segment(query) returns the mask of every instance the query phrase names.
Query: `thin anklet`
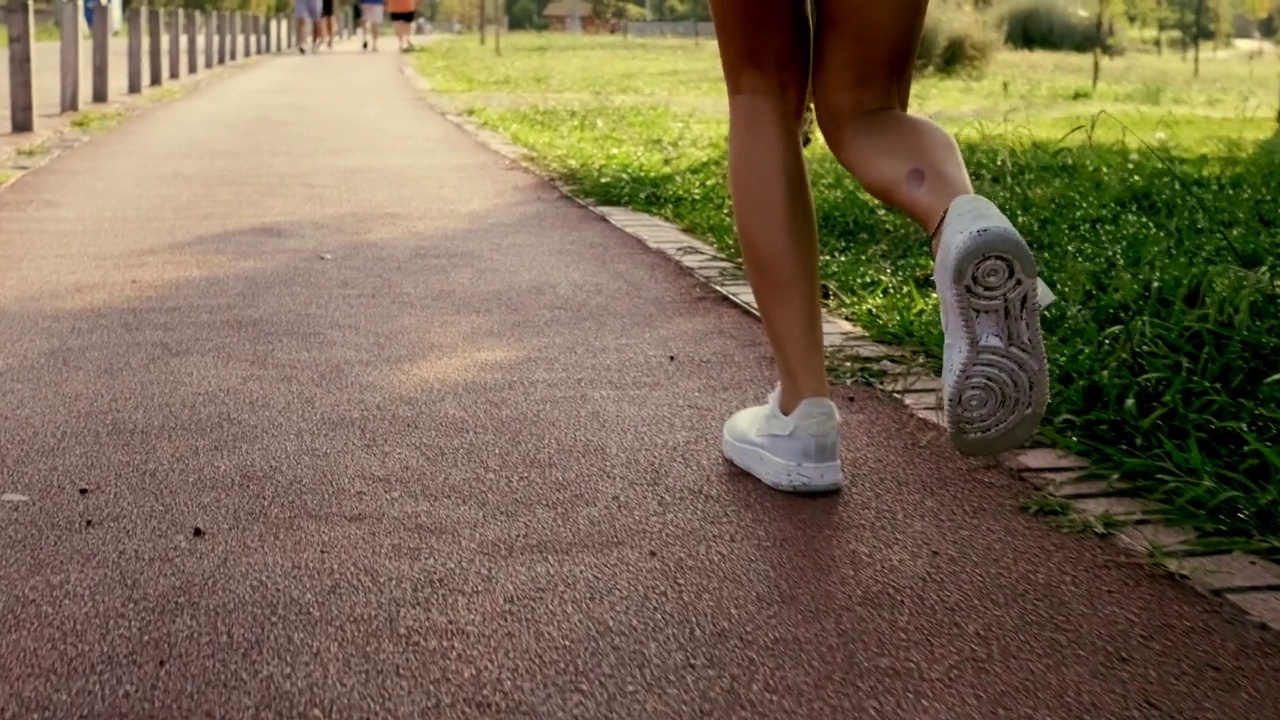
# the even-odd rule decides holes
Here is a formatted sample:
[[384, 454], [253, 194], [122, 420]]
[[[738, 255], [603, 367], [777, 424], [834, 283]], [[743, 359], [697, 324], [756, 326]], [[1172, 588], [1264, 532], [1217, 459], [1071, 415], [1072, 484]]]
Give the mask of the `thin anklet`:
[[944, 209], [932, 232], [930, 233], [931, 249], [932, 254], [936, 257], [938, 249], [938, 242], [940, 233], [950, 208]]

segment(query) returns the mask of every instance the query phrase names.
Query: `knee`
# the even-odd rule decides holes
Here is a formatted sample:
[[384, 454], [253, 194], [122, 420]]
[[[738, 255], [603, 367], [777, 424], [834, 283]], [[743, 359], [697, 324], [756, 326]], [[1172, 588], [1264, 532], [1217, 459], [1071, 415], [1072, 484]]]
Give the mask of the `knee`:
[[850, 151], [860, 133], [859, 128], [873, 123], [887, 113], [898, 113], [898, 109], [890, 103], [882, 103], [850, 101], [843, 98], [836, 102], [821, 96], [816, 96], [814, 105], [816, 121], [828, 146], [836, 155], [842, 155]]
[[765, 68], [745, 67], [725, 76], [729, 96], [731, 116], [736, 108], [751, 107], [756, 108], [767, 107], [770, 112], [799, 127], [809, 98], [808, 84], [796, 79], [803, 76], [803, 70], [793, 73], [779, 72], [775, 69]]
[[843, 83], [834, 86], [828, 82], [815, 83], [814, 94], [815, 118], [829, 146], [838, 153], [842, 150], [842, 146], [858, 135], [858, 127], [874, 123], [887, 114], [897, 114], [905, 111], [905, 98], [902, 94], [902, 84], [897, 82], [884, 81], [868, 83], [855, 83], [852, 87]]

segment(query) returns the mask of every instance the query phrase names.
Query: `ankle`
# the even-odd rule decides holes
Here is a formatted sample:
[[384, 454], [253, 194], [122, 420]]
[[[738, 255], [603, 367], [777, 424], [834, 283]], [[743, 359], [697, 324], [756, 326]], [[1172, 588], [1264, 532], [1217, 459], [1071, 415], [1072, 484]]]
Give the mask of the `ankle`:
[[950, 207], [949, 205], [947, 208], [944, 208], [930, 235], [931, 247], [931, 254], [936, 259], [938, 255], [941, 232], [944, 223], [947, 217]]
[[784, 383], [778, 398], [778, 409], [785, 416], [790, 417], [805, 400], [814, 398], [829, 399], [830, 395], [829, 387], [824, 380], [821, 384], [810, 387], [791, 387]]

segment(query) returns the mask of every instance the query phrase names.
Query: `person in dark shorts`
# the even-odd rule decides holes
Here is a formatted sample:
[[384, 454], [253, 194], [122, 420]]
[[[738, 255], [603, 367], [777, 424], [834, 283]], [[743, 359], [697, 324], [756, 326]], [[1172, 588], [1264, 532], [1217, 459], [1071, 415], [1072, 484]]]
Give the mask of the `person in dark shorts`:
[[413, 23], [415, 19], [417, 6], [417, 0], [388, 0], [387, 6], [401, 52], [412, 51], [414, 47], [410, 39]]
[[332, 49], [336, 32], [336, 20], [334, 12], [334, 0], [322, 0], [321, 21], [317, 27], [318, 32], [323, 34], [317, 34], [317, 42], [326, 44], [328, 48]]
[[360, 32], [362, 40], [362, 44], [367, 50], [367, 39], [363, 25], [362, 19], [361, 2], [353, 2], [351, 7], [352, 17], [352, 28], [356, 28]]

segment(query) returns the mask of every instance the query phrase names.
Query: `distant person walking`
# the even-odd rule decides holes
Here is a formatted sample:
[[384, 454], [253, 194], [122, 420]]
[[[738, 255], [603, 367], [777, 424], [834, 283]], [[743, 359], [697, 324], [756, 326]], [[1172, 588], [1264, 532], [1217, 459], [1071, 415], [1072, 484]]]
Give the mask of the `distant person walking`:
[[406, 52], [415, 49], [410, 38], [417, 8], [417, 0], [387, 0], [389, 14], [394, 26], [394, 30], [398, 43], [400, 52]]
[[776, 361], [779, 381], [765, 403], [733, 413], [724, 426], [721, 445], [727, 458], [771, 487], [790, 492], [821, 492], [841, 488], [840, 417], [831, 399], [825, 368], [820, 293], [818, 234], [802, 146], [802, 129], [811, 89], [817, 123], [835, 156], [867, 193], [911, 217], [931, 243], [943, 335], [942, 394], [951, 441], [963, 455], [995, 455], [1030, 441], [1047, 409], [1049, 386], [1040, 322], [1037, 265], [1024, 239], [995, 205], [975, 192], [955, 138], [928, 119], [907, 114], [913, 69], [929, 2], [918, 0], [710, 0], [729, 104], [728, 180], [741, 252]]
[[322, 21], [322, 0], [295, 0], [295, 12], [297, 28], [298, 50], [300, 54], [306, 54], [306, 45], [305, 40], [307, 36], [308, 23], [311, 24], [312, 34], [312, 51], [316, 49], [319, 41], [320, 25]]
[[321, 19], [320, 26], [321, 32], [318, 36], [318, 42], [323, 43], [331, 50], [333, 46], [336, 27], [336, 22], [334, 4], [334, 0], [321, 0]]
[[384, 0], [361, 0], [361, 15], [363, 22], [365, 37], [362, 48], [377, 52], [377, 44], [384, 12]]

